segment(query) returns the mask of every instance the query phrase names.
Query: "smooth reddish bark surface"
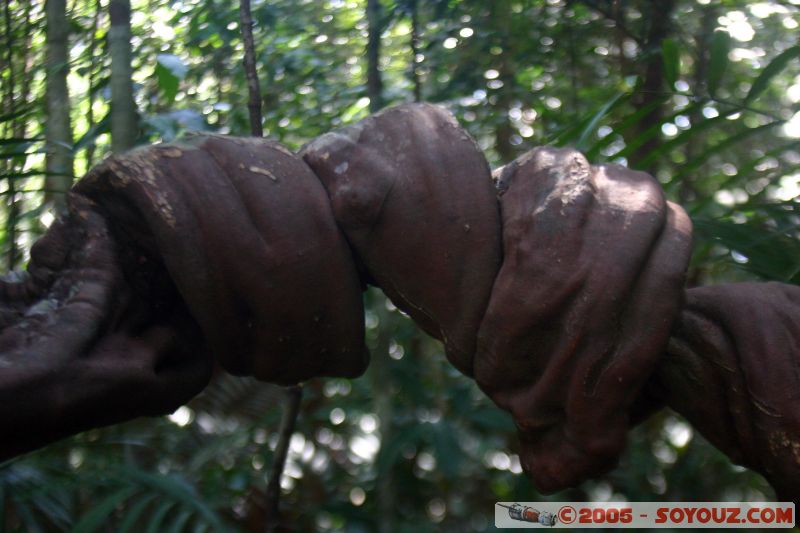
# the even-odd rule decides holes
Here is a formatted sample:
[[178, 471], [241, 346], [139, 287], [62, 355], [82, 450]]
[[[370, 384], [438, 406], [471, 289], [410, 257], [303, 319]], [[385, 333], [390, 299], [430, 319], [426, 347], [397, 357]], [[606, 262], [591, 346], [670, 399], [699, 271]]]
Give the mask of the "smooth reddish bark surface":
[[463, 374], [472, 375], [477, 333], [501, 259], [501, 232], [499, 214], [488, 166], [477, 145], [449, 112], [429, 104], [409, 104], [388, 109], [350, 126], [322, 136], [305, 147], [300, 153], [328, 190], [336, 220], [344, 231], [365, 274], [363, 279], [380, 287], [398, 307], [406, 312], [429, 334], [443, 341], [448, 358]]

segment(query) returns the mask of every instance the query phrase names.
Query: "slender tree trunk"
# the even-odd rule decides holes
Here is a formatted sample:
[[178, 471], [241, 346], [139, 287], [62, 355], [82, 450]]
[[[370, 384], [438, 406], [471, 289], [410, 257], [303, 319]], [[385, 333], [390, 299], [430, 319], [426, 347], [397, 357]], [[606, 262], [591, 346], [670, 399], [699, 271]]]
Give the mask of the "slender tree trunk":
[[[388, 447], [395, 436], [393, 426], [394, 415], [392, 378], [389, 353], [392, 337], [396, 335], [399, 321], [397, 314], [391, 314], [385, 306], [386, 296], [373, 289], [373, 295], [378, 304], [372, 307], [377, 310], [381, 327], [376, 348], [372, 355], [367, 373], [372, 392], [372, 401], [373, 409], [379, 420], [380, 440], [380, 448]], [[392, 468], [388, 469], [376, 479], [377, 511], [380, 517], [377, 529], [378, 533], [392, 533], [395, 529], [394, 521], [396, 493]], [[409, 356], [419, 357], [418, 350], [411, 347]], [[420, 336], [416, 335], [412, 338], [418, 347]]]
[[126, 151], [135, 145], [138, 135], [138, 123], [136, 107], [133, 95], [132, 70], [131, 62], [132, 58], [130, 19], [130, 0], [110, 0], [109, 6], [110, 26], [108, 33], [108, 41], [111, 60], [111, 76], [110, 80], [111, 94], [111, 129], [112, 151], [117, 153]]
[[51, 204], [59, 211], [63, 210], [65, 205], [65, 194], [71, 185], [74, 172], [72, 151], [71, 147], [73, 143], [70, 116], [71, 107], [67, 83], [67, 77], [69, 70], [69, 50], [68, 37], [69, 27], [66, 15], [66, 0], [47, 0], [46, 9], [46, 85], [47, 121], [45, 126], [47, 147], [46, 166], [47, 172], [45, 202]]
[[302, 389], [299, 385], [285, 388], [286, 400], [279, 430], [279, 437], [265, 494], [267, 521], [265, 530], [270, 533], [278, 530], [280, 525], [280, 481], [284, 469], [290, 443], [299, 416], [302, 397]]
[[[18, 208], [16, 190], [16, 183], [11, 175], [16, 167], [13, 159], [7, 159], [3, 162], [7, 172], [8, 190], [8, 210], [6, 222], [6, 236], [8, 244], [7, 266], [8, 270], [13, 270], [17, 262], [18, 252], [16, 240], [17, 236], [16, 230], [18, 215]], [[15, 105], [15, 82], [13, 38], [13, 21], [8, 0], [4, 6], [4, 16], [6, 40], [6, 57], [4, 58], [7, 62], [8, 76], [4, 91], [5, 109], [6, 113], [14, 112]], [[9, 123], [5, 132], [7, 136], [15, 136], [15, 125]]]
[[[504, 53], [499, 56], [497, 68], [499, 74], [497, 79], [503, 83], [502, 87], [497, 90], [497, 97], [494, 107], [499, 122], [495, 130], [495, 150], [503, 164], [507, 163], [514, 159], [516, 152], [511, 142], [515, 130], [510, 120], [509, 111], [513, 101], [514, 72], [513, 65], [509, 64], [510, 58], [508, 53]], [[509, 50], [508, 28], [511, 23], [511, 14], [509, 2], [502, 0], [497, 0], [489, 4], [489, 24], [495, 34], [496, 44], [505, 51]]]
[[379, 111], [383, 106], [383, 84], [379, 65], [380, 59], [381, 34], [383, 29], [380, 0], [367, 0], [367, 6], [366, 11], [368, 26], [368, 40], [366, 53], [367, 57], [367, 95], [370, 101], [369, 110], [373, 113]]
[[240, 21], [241, 31], [244, 47], [244, 67], [248, 86], [249, 98], [248, 103], [251, 131], [251, 135], [259, 137], [263, 137], [261, 102], [261, 95], [258, 76], [257, 72], [252, 29], [253, 24], [249, 0], [240, 0]]
[[[215, 54], [211, 68], [216, 82], [216, 97], [218, 102], [222, 102], [226, 101], [225, 88], [224, 90], [225, 85], [224, 81], [227, 77], [227, 71], [228, 69], [223, 57]], [[223, 113], [218, 113], [215, 126], [218, 129], [222, 127], [224, 123]]]
[[[568, 38], [569, 64], [570, 90], [570, 98], [569, 111], [573, 116], [578, 117], [582, 116], [581, 103], [578, 94], [579, 89], [578, 72], [578, 55], [575, 42], [576, 38], [575, 33], [578, 30], [573, 25], [570, 29]], [[564, 23], [571, 24], [571, 20]]]
[[[32, 77], [31, 68], [32, 49], [30, 45], [33, 33], [31, 26], [31, 5], [25, 3], [22, 27], [15, 30], [13, 26], [14, 17], [11, 11], [9, 2], [5, 2], [4, 13], [6, 44], [6, 59], [8, 76], [6, 80], [4, 95], [5, 112], [9, 113], [27, 108], [31, 105], [30, 86]], [[3, 164], [8, 176], [8, 202], [5, 228], [7, 241], [6, 264], [9, 271], [17, 268], [20, 258], [19, 247], [17, 243], [18, 227], [21, 208], [21, 199], [17, 193], [18, 187], [13, 175], [24, 170], [27, 156], [23, 155], [4, 159]], [[4, 124], [4, 134], [8, 137], [22, 139], [27, 137], [29, 116], [20, 116]], [[16, 89], [19, 80], [19, 90]]]
[[628, 76], [631, 69], [628, 59], [625, 54], [624, 47], [626, 36], [630, 38], [631, 36], [626, 34], [626, 30], [627, 26], [624, 11], [622, 6], [620, 0], [614, 0], [611, 15], [615, 25], [614, 35], [618, 51], [618, 72], [621, 80]]
[[411, 73], [413, 88], [413, 95], [415, 103], [422, 101], [422, 83], [420, 73], [420, 64], [418, 60], [420, 52], [419, 15], [418, 0], [410, 0], [411, 30], [410, 42], [412, 55], [411, 68]]
[[[702, 11], [700, 28], [695, 36], [695, 51], [694, 70], [692, 78], [692, 92], [699, 97], [707, 96], [707, 88], [706, 84], [710, 42], [717, 22], [717, 6], [711, 5], [698, 6]], [[679, 198], [683, 204], [692, 202], [696, 197], [696, 192], [693, 181], [690, 176], [684, 176], [680, 183]], [[691, 136], [687, 139], [684, 152], [686, 161], [691, 161], [696, 156], [698, 145], [696, 136]], [[693, 110], [689, 115], [690, 122], [693, 127], [703, 119], [702, 110], [698, 108]]]
[[[648, 57], [644, 65], [643, 77], [635, 107], [641, 108], [647, 107], [662, 98], [662, 92], [664, 88], [664, 72], [661, 48], [663, 40], [669, 36], [672, 29], [671, 24], [671, 16], [675, 6], [675, 0], [661, 0], [657, 2], [648, 2], [646, 14], [648, 30], [642, 54]], [[644, 168], [640, 163], [649, 153], [660, 145], [661, 140], [657, 134], [643, 143], [629, 158], [629, 166], [652, 173], [656, 170], [656, 161]], [[651, 111], [645, 115], [639, 123], [639, 131], [635, 134], [640, 134], [650, 127], [663, 121], [664, 105], [654, 105]]]
[[[89, 64], [87, 99], [88, 101], [87, 116], [88, 130], [91, 130], [95, 125], [95, 120], [93, 107], [95, 99], [96, 74], [95, 63], [97, 44], [97, 35], [102, 7], [100, 0], [95, 0], [95, 9], [93, 17], [92, 28], [88, 52], [90, 65]], [[95, 150], [95, 145], [93, 141], [86, 147], [86, 168], [92, 168]]]

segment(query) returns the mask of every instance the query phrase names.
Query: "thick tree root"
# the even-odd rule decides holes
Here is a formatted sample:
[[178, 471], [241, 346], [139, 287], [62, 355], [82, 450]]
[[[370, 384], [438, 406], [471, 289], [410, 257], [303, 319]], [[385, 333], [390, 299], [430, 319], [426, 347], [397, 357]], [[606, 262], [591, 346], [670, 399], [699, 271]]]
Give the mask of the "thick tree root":
[[593, 166], [577, 151], [537, 148], [498, 171], [494, 188], [484, 156], [451, 115], [433, 105], [417, 104], [393, 108], [311, 142], [298, 156], [269, 140], [198, 136], [181, 143], [148, 147], [106, 160], [76, 185], [69, 198], [70, 214], [55, 224], [34, 248], [28, 272], [0, 283], [0, 400], [0, 418], [8, 432], [0, 451], [5, 458], [86, 428], [171, 410], [201, 390], [209, 378], [212, 355], [227, 371], [287, 385], [318, 376], [357, 376], [366, 368], [361, 290], [367, 282], [379, 286], [428, 333], [443, 341], [449, 360], [514, 417], [522, 440], [522, 465], [542, 490], [559, 490], [611, 469], [623, 450], [627, 428], [645, 412], [665, 403], [683, 415], [734, 461], [763, 473], [783, 499], [800, 500], [800, 288], [776, 283], [730, 285], [684, 290], [683, 279], [690, 251], [691, 224], [681, 208], [666, 201], [658, 183], [648, 175], [612, 165]]

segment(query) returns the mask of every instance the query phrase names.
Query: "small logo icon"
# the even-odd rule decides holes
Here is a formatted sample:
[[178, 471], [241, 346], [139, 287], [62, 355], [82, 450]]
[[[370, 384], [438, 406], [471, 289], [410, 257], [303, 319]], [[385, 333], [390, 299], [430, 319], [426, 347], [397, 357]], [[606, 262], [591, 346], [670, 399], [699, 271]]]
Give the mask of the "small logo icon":
[[543, 526], [552, 527], [556, 524], [557, 518], [553, 513], [545, 511], [540, 511], [531, 507], [525, 506], [518, 503], [514, 503], [509, 506], [498, 502], [498, 506], [508, 509], [509, 517], [514, 520], [532, 523], [537, 523]]
[[564, 524], [570, 524], [574, 522], [577, 516], [577, 512], [575, 508], [571, 506], [567, 505], [560, 508], [557, 515], [559, 520]]

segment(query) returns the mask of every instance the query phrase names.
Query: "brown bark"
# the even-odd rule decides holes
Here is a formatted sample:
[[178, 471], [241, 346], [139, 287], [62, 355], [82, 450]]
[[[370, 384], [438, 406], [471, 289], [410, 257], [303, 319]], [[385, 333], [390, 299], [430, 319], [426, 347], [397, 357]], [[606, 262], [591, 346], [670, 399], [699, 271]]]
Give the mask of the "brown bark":
[[755, 470], [765, 476], [776, 491], [778, 500], [800, 502], [800, 410], [797, 399], [800, 382], [800, 286], [773, 283], [742, 283], [693, 288], [686, 291], [682, 310], [673, 330], [667, 352], [660, 360], [649, 385], [654, 394], [683, 416], [705, 437], [735, 463]]
[[741, 284], [684, 290], [683, 279], [690, 252], [691, 222], [680, 208], [666, 201], [655, 178], [617, 165], [591, 165], [579, 152], [539, 147], [504, 167], [493, 189], [487, 166], [475, 144], [447, 113], [431, 105], [405, 104], [319, 138], [298, 155], [264, 139], [201, 136], [109, 158], [72, 189], [69, 217], [59, 220], [34, 247], [26, 274], [0, 284], [0, 420], [11, 438], [0, 443], [0, 457], [6, 457], [82, 429], [173, 408], [203, 387], [212, 369], [205, 355], [213, 352], [228, 371], [288, 385], [321, 376], [355, 377], [366, 369], [360, 275], [379, 286], [428, 332], [443, 340], [449, 359], [513, 416], [520, 433], [522, 466], [544, 490], [574, 485], [615, 465], [634, 411], [646, 392], [682, 413], [728, 456], [763, 473], [784, 500], [800, 498], [800, 414], [796, 402], [800, 378], [800, 287], [784, 284]]
[[690, 246], [690, 220], [680, 208], [666, 202], [659, 184], [652, 176], [615, 165], [593, 166], [575, 150], [543, 147], [535, 149], [505, 166], [498, 176], [502, 221], [504, 260], [493, 285], [490, 302], [481, 322], [474, 368], [476, 381], [498, 406], [511, 412], [520, 433], [522, 465], [540, 489], [549, 492], [569, 487], [613, 469], [624, 447], [630, 412], [664, 350], [674, 318], [679, 309]]
[[[362, 280], [379, 286], [398, 308], [406, 312], [430, 335], [444, 342], [447, 358], [462, 372], [471, 376], [475, 350], [477, 327], [483, 315], [500, 257], [499, 214], [488, 166], [476, 143], [447, 111], [431, 104], [410, 103], [390, 108], [379, 114], [315, 139], [300, 153], [328, 190], [336, 220], [346, 235], [363, 272]], [[392, 224], [395, 219], [406, 220], [407, 224]]]

